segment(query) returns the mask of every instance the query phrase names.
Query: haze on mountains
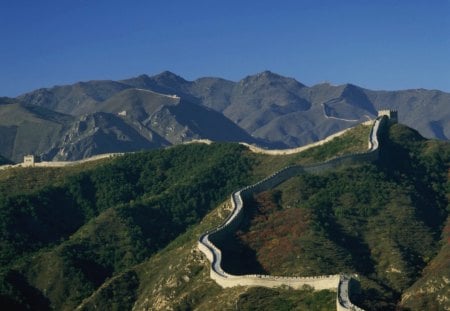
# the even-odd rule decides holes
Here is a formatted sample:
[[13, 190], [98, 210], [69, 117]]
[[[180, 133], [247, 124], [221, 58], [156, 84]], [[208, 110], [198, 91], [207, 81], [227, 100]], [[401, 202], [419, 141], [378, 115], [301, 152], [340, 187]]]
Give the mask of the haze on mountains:
[[325, 83], [309, 87], [291, 78], [287, 78], [268, 71], [249, 76], [237, 82], [209, 77], [188, 81], [170, 72], [166, 71], [154, 76], [143, 75], [120, 81], [91, 81], [36, 90], [13, 99], [0, 98], [0, 154], [15, 161], [21, 161], [24, 154], [32, 153], [41, 155], [48, 160], [74, 160], [102, 153], [132, 151], [156, 148], [202, 138], [218, 141], [242, 141], [268, 147], [286, 148], [300, 146], [323, 138], [333, 133], [374, 117], [378, 108], [398, 109], [400, 116], [400, 121], [420, 131], [425, 137], [443, 139], [450, 138], [450, 94], [435, 90], [420, 89], [396, 91], [373, 91], [350, 84], [335, 86]]

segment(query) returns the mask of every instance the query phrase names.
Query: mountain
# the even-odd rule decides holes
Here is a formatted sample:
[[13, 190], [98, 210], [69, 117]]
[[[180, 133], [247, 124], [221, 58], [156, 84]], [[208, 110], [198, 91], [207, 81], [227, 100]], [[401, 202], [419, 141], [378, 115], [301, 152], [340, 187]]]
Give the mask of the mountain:
[[18, 97], [18, 100], [29, 105], [35, 105], [40, 106], [59, 112], [72, 115], [79, 115], [97, 111], [96, 107], [97, 103], [101, 102], [113, 95], [129, 87], [130, 86], [113, 81], [91, 81], [87, 82], [79, 82], [73, 85], [61, 86], [56, 86], [49, 89], [39, 89], [35, 91]]
[[[231, 212], [230, 193], [258, 181], [288, 165], [321, 162], [336, 156], [365, 151], [370, 127], [361, 125], [326, 143], [297, 154], [271, 156], [251, 153], [245, 146], [231, 143], [189, 144], [133, 154], [60, 169], [28, 168], [0, 171], [0, 305], [9, 310], [90, 310], [95, 308], [125, 310], [140, 309], [149, 310], [208, 310], [303, 309], [336, 310], [336, 294], [331, 291], [294, 290], [287, 288], [220, 287], [210, 277], [210, 263], [197, 248], [198, 236], [222, 223]], [[352, 290], [352, 301], [368, 310], [445, 310], [449, 308], [448, 294], [450, 273], [448, 233], [449, 219], [448, 215], [450, 143], [425, 139], [414, 130], [395, 123], [384, 131], [381, 136], [380, 160], [375, 163], [347, 166], [321, 174], [295, 176], [270, 191], [255, 195], [255, 205], [250, 209], [236, 235], [240, 242], [234, 251], [245, 251], [230, 266], [234, 269], [260, 268], [267, 272], [288, 275], [309, 275], [345, 272], [359, 273], [360, 286]], [[232, 258], [225, 251], [224, 260]]]
[[27, 105], [14, 101], [7, 104], [0, 105], [0, 154], [17, 162], [22, 162], [24, 154], [40, 154], [44, 160], [71, 160], [83, 158], [98, 154], [114, 152], [132, 151], [155, 148], [170, 144], [156, 134], [143, 137], [141, 132], [116, 115], [99, 112], [92, 114], [75, 117], [60, 113], [35, 105]]
[[426, 137], [431, 138], [435, 138], [448, 140], [450, 137], [450, 113], [447, 107], [450, 100], [450, 94], [436, 90], [414, 89], [415, 90], [395, 91], [388, 92], [386, 91], [366, 91], [367, 96], [372, 103], [377, 107], [384, 105], [390, 108], [397, 109], [403, 123], [417, 130]]
[[[230, 141], [243, 141], [267, 147], [287, 148], [301, 146], [321, 139], [339, 131], [375, 117], [378, 109], [394, 109], [399, 111], [400, 121], [418, 130], [426, 137], [447, 140], [450, 136], [450, 94], [435, 90], [373, 91], [349, 84], [335, 86], [325, 83], [309, 87], [295, 80], [268, 71], [248, 76], [237, 82], [211, 77], [207, 77], [189, 81], [169, 71], [152, 76], [144, 75], [118, 81], [91, 81], [37, 90], [20, 96], [14, 100], [26, 106], [37, 106], [77, 118], [100, 112], [119, 114], [122, 121], [137, 131], [136, 144], [132, 137], [125, 150], [137, 150], [179, 143], [198, 138], [205, 138]], [[38, 144], [46, 147], [29, 151], [39, 153], [46, 149], [54, 149], [43, 134]], [[79, 151], [71, 159], [95, 153]], [[6, 140], [12, 141], [13, 132], [4, 130]], [[8, 151], [13, 159], [17, 160], [21, 157], [18, 152]], [[105, 148], [120, 152], [123, 144], [118, 142], [117, 148]], [[28, 148], [19, 144], [18, 149], [23, 150]], [[143, 145], [142, 137], [150, 141]], [[97, 152], [103, 152], [101, 147]]]
[[45, 159], [66, 160], [80, 159], [89, 157], [99, 154], [119, 152], [128, 152], [158, 148], [162, 146], [166, 146], [170, 144], [155, 133], [147, 130], [147, 135], [143, 136], [143, 131], [128, 123], [118, 116], [102, 112], [97, 112], [92, 114], [81, 116], [74, 121], [61, 138], [61, 140], [53, 145], [51, 149], [42, 154]]
[[0, 104], [0, 154], [17, 162], [22, 162], [23, 156], [27, 154], [41, 154], [46, 152], [48, 148], [59, 141], [66, 131], [69, 125], [74, 119], [73, 117], [52, 111], [42, 107], [34, 105], [25, 105], [11, 99], [9, 102]]
[[[126, 152], [153, 149], [181, 143], [195, 139], [208, 139], [216, 141], [245, 141], [251, 143], [265, 143], [253, 138], [242, 129], [218, 112], [206, 107], [192, 103], [175, 95], [167, 95], [144, 89], [125, 87], [121, 84], [113, 82], [110, 86], [107, 81], [96, 81], [65, 87], [55, 87], [52, 98], [60, 98], [60, 101], [39, 101], [42, 90], [24, 96], [10, 104], [0, 105], [0, 129], [4, 142], [0, 151], [8, 157], [20, 162], [25, 154], [33, 153], [41, 155], [45, 160], [75, 160], [98, 154], [116, 152]], [[69, 96], [64, 97], [60, 94], [77, 94], [76, 98]], [[29, 120], [29, 114], [33, 114], [33, 124]], [[47, 107], [56, 108], [59, 112], [52, 111]], [[47, 95], [53, 93], [46, 90]], [[166, 80], [158, 79], [160, 83]]]
[[176, 144], [194, 139], [205, 138], [217, 141], [240, 141], [257, 142], [252, 137], [221, 114], [209, 108], [192, 103], [185, 99], [174, 95], [167, 95], [144, 89], [137, 89], [133, 88], [121, 92], [111, 97], [100, 105], [98, 109], [109, 113], [122, 114], [124, 119], [138, 124], [142, 127], [157, 133], [172, 144]]
[[0, 155], [0, 165], [11, 164], [13, 164], [13, 162], [4, 157]]

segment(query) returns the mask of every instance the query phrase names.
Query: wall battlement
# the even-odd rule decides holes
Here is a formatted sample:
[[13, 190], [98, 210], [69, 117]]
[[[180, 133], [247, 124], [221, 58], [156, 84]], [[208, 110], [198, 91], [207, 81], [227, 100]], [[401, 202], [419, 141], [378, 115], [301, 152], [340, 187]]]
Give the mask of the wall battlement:
[[225, 220], [223, 224], [203, 234], [198, 241], [198, 247], [205, 255], [211, 264], [210, 273], [211, 278], [224, 288], [236, 286], [253, 286], [276, 287], [284, 285], [299, 289], [305, 285], [310, 286], [317, 290], [328, 289], [337, 291], [336, 304], [337, 310], [362, 310], [351, 303], [349, 296], [349, 282], [351, 276], [341, 274], [310, 277], [285, 277], [266, 275], [233, 275], [225, 272], [221, 266], [222, 258], [221, 250], [214, 244], [226, 239], [237, 230], [243, 218], [244, 201], [249, 198], [255, 193], [261, 192], [272, 188], [290, 178], [303, 173], [318, 173], [337, 168], [344, 165], [360, 164], [378, 160], [379, 150], [378, 136], [380, 128], [384, 126], [393, 114], [386, 115], [380, 110], [381, 115], [374, 122], [369, 135], [368, 142], [369, 149], [365, 153], [352, 154], [339, 157], [317, 164], [304, 166], [296, 165], [287, 167], [256, 183], [238, 190], [231, 195], [231, 202], [234, 210]]
[[[125, 153], [110, 153], [106, 154], [95, 155], [91, 157], [80, 160], [74, 161], [42, 161], [39, 157], [32, 155], [28, 155], [24, 157], [24, 162], [18, 164], [10, 165], [1, 165], [0, 170], [11, 169], [9, 168], [28, 167], [64, 167], [77, 165], [92, 161], [108, 158], [113, 158], [113, 157], [125, 155]], [[128, 152], [131, 153], [133, 152]]]
[[40, 163], [41, 161], [39, 156], [33, 155], [25, 155], [24, 157], [23, 166], [27, 167], [34, 166], [35, 166], [36, 163]]
[[392, 123], [398, 123], [398, 112], [397, 110], [383, 109], [378, 111], [378, 117], [383, 116], [387, 116]]

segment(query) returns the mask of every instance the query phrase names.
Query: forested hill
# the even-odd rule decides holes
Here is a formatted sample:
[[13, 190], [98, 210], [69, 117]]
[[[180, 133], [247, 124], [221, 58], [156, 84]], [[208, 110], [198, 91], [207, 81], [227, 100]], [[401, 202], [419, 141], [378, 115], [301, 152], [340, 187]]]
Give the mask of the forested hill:
[[[450, 274], [450, 263], [443, 258], [448, 252], [448, 239], [444, 229], [448, 213], [450, 145], [434, 141], [426, 141], [417, 132], [400, 125], [393, 125], [383, 138], [379, 162], [315, 175], [305, 174], [292, 178], [274, 189], [256, 195], [251, 206], [247, 209], [246, 220], [232, 241], [217, 246], [223, 250], [224, 270], [234, 274], [249, 274], [258, 273], [288, 276], [309, 276], [344, 273], [356, 273], [360, 276], [361, 290], [353, 292], [352, 302], [366, 310], [431, 310], [449, 306], [445, 298], [449, 293], [448, 278]], [[438, 268], [442, 272], [441, 276], [436, 275]]]
[[136, 265], [162, 248], [190, 226], [197, 223], [208, 212], [236, 188], [249, 182], [250, 159], [244, 156], [245, 147], [235, 144], [215, 144], [209, 145], [186, 145], [159, 151], [127, 155], [116, 160], [79, 171], [59, 169], [20, 169], [2, 171], [0, 187], [0, 232], [1, 305], [10, 310], [24, 305], [33, 308], [72, 309], [97, 287], [114, 274]]
[[[360, 126], [326, 144], [295, 155], [277, 156], [254, 154], [238, 144], [184, 145], [66, 168], [25, 168], [0, 171], [0, 305], [8, 310], [74, 310], [108, 309], [187, 310], [235, 309], [246, 310], [310, 309], [335, 310], [335, 294], [331, 292], [294, 291], [286, 289], [236, 288], [222, 289], [209, 278], [209, 263], [196, 248], [197, 237], [203, 232], [218, 225], [229, 212], [229, 196], [233, 191], [258, 180], [287, 165], [323, 161], [337, 155], [365, 150], [369, 127]], [[322, 175], [293, 178], [271, 192], [256, 196], [256, 201], [266, 198], [264, 208], [255, 207], [248, 218], [247, 226], [238, 231], [239, 247], [246, 247], [245, 254], [251, 254], [246, 263], [274, 273], [305, 275], [333, 273], [337, 270], [361, 274], [361, 290], [352, 300], [368, 309], [409, 308], [413, 310], [448, 309], [449, 288], [446, 280], [450, 279], [449, 246], [444, 227], [447, 219], [448, 173], [450, 161], [450, 145], [444, 142], [426, 140], [413, 130], [394, 124], [382, 137], [381, 160], [376, 164], [345, 168]], [[231, 266], [237, 270], [249, 267]], [[283, 245], [292, 247], [277, 249]]]

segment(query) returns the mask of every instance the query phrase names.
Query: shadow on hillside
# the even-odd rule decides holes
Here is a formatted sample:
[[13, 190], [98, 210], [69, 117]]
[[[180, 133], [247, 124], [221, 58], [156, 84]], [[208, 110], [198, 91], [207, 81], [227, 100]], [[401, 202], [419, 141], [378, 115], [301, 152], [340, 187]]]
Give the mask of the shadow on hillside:
[[348, 264], [352, 266], [352, 268], [356, 269], [357, 273], [367, 275], [375, 272], [375, 264], [371, 256], [371, 251], [368, 244], [360, 236], [356, 237], [351, 235], [346, 232], [344, 227], [340, 224], [334, 220], [330, 219], [330, 225], [326, 229], [329, 239], [341, 248], [346, 250], [351, 257], [351, 262]]
[[237, 275], [256, 274], [267, 274], [260, 264], [257, 259], [256, 252], [247, 246], [242, 244], [236, 237], [232, 237], [227, 242], [222, 245], [219, 245], [222, 251], [223, 258], [222, 259], [222, 267], [226, 272]]
[[389, 128], [389, 130], [381, 136], [381, 142], [383, 146], [380, 152], [379, 166], [389, 178], [398, 182], [402, 182], [403, 177], [408, 175], [410, 184], [414, 186], [417, 194], [414, 198], [414, 205], [417, 211], [418, 218], [434, 231], [435, 238], [439, 239], [442, 226], [446, 218], [444, 211], [447, 204], [447, 198], [437, 191], [441, 185], [447, 184], [447, 165], [437, 151], [431, 156], [424, 156], [425, 152], [425, 139], [418, 132], [414, 130], [399, 124], [395, 124]]
[[[254, 274], [267, 274], [267, 273], [258, 261], [256, 251], [251, 248], [247, 245], [243, 244], [239, 237], [236, 231], [235, 234], [231, 236], [225, 241], [220, 242], [217, 246], [222, 250], [222, 267], [226, 272], [237, 275]], [[254, 218], [257, 213], [256, 203], [254, 201], [250, 202], [247, 202], [244, 210], [244, 218], [237, 231], [248, 232], [250, 227], [252, 218]]]
[[[50, 302], [47, 297], [45, 297], [41, 291], [34, 287], [30, 285], [24, 276], [20, 273], [14, 270], [10, 270], [5, 276], [5, 280], [11, 288], [14, 294], [10, 296], [0, 295], [0, 304], [3, 310], [50, 310]], [[25, 305], [26, 307], [22, 307]]]

